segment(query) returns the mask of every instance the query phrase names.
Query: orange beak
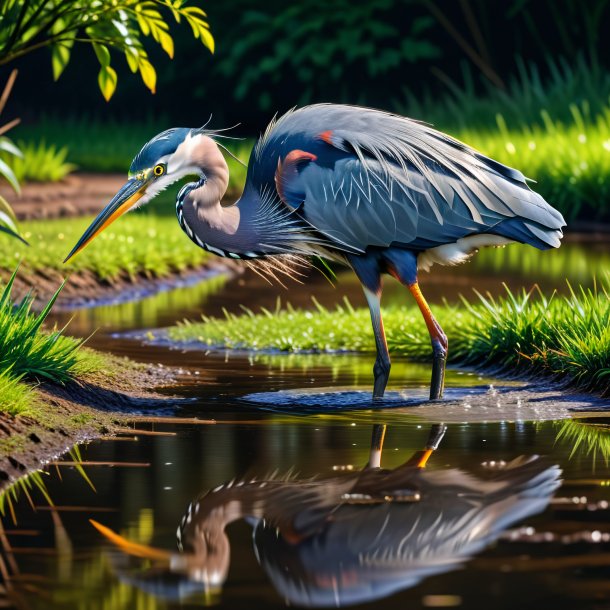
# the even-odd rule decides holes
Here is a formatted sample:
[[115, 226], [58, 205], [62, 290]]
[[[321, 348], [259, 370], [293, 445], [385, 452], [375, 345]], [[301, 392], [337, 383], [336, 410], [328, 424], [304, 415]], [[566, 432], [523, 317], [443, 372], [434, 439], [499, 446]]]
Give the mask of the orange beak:
[[64, 264], [87, 245], [100, 233], [118, 218], [128, 211], [144, 194], [150, 180], [133, 178], [129, 180], [119, 191], [111, 201], [99, 214], [87, 229], [78, 242], [65, 259]]
[[90, 523], [108, 540], [123, 551], [128, 554], [136, 557], [149, 559], [159, 561], [169, 561], [173, 554], [167, 551], [146, 545], [135, 543], [119, 535], [109, 528], [92, 519], [89, 519]]

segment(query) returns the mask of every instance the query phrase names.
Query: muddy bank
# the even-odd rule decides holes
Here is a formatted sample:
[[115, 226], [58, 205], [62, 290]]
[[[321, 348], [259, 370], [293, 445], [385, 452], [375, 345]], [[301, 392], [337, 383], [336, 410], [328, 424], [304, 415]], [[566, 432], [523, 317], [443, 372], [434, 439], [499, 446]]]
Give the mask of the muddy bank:
[[140, 415], [168, 415], [177, 401], [158, 392], [162, 388], [174, 384], [179, 371], [160, 366], [138, 364], [126, 359], [103, 355], [107, 365], [106, 372], [87, 375], [64, 386], [44, 383], [35, 388], [32, 409], [27, 415], [12, 416], [7, 414], [0, 414], [0, 491], [15, 480], [33, 470], [40, 468], [78, 443], [114, 434], [129, 422], [133, 422]]
[[115, 194], [125, 181], [126, 176], [119, 174], [98, 174], [81, 173], [71, 175], [59, 182], [51, 183], [27, 183], [22, 185], [21, 195], [16, 195], [12, 189], [6, 184], [0, 185], [0, 195], [10, 202], [19, 220], [61, 218], [98, 213], [106, 202]]

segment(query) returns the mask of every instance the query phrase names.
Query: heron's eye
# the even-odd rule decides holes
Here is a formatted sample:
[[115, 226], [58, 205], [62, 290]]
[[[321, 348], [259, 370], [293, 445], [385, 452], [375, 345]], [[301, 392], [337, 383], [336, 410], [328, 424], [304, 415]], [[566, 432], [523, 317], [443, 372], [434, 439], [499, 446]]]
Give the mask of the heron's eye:
[[159, 164], [154, 167], [153, 172], [155, 176], [159, 177], [163, 175], [164, 174], [166, 169], [164, 165], [160, 164]]

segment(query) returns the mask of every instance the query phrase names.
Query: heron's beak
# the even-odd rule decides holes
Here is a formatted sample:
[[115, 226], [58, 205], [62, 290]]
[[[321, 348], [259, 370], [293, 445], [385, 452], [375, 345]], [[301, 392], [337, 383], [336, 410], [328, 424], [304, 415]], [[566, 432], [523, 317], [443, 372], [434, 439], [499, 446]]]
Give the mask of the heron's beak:
[[128, 211], [146, 192], [146, 188], [151, 181], [148, 179], [138, 179], [134, 178], [129, 180], [119, 191], [105, 208], [99, 214], [87, 229], [78, 242], [68, 255], [64, 261], [65, 263], [82, 249], [89, 243], [102, 231], [118, 218]]
[[89, 519], [90, 523], [108, 540], [120, 549], [131, 556], [159, 561], [169, 562], [172, 556], [172, 552], [133, 542], [116, 533], [109, 528], [92, 519]]

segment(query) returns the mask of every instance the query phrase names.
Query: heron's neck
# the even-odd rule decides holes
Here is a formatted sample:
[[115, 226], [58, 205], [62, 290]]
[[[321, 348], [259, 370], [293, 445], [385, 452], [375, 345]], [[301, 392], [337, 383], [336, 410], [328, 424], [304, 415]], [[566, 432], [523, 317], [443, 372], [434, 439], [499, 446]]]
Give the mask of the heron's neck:
[[221, 201], [227, 190], [229, 179], [229, 170], [226, 162], [216, 143], [210, 137], [202, 136], [189, 152], [190, 166], [196, 168], [201, 180], [186, 185], [178, 195], [177, 213], [181, 226], [191, 240], [201, 247], [217, 255], [234, 258], [254, 258], [260, 255], [256, 250], [258, 245], [257, 232], [252, 222], [255, 213], [256, 201], [246, 207], [239, 204], [228, 206], [221, 206]]

